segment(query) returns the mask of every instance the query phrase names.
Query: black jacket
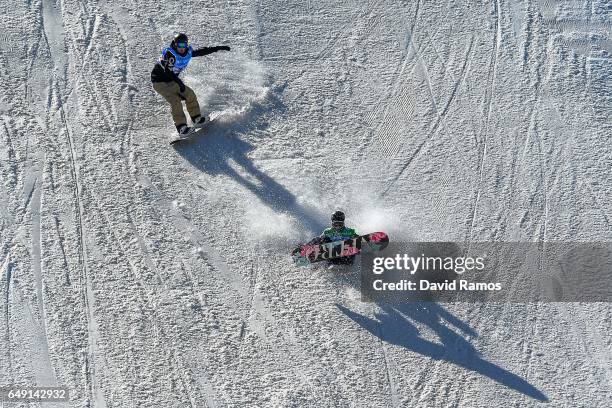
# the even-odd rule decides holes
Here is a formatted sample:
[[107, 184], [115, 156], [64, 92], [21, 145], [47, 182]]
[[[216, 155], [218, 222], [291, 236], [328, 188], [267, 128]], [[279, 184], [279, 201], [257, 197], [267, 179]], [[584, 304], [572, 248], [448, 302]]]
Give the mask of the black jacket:
[[[163, 56], [162, 60], [155, 63], [154, 67], [151, 73], [151, 82], [169, 82], [174, 81], [181, 85], [183, 84], [178, 75], [173, 72], [171, 67], [169, 67], [168, 63], [171, 59], [172, 55], [170, 52], [166, 52]], [[192, 57], [197, 57], [207, 55], [222, 50], [226, 50], [229, 48], [225, 46], [217, 46], [213, 47], [205, 47], [192, 51]]]

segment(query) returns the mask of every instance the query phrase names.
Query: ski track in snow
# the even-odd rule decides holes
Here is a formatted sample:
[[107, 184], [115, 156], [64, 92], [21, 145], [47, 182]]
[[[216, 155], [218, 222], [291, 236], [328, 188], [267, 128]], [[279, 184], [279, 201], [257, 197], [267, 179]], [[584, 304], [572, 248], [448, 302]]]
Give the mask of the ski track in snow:
[[[609, 304], [411, 304], [395, 306], [359, 302], [357, 266], [350, 272], [293, 267], [287, 255], [292, 245], [318, 233], [333, 210], [341, 207], [359, 231], [385, 229], [397, 241], [610, 241], [611, 185], [609, 58], [612, 48], [610, 11], [605, 1], [498, 0], [487, 4], [383, 1], [321, 3], [231, 0], [203, 5], [194, 2], [36, 0], [7, 6], [0, 20], [0, 178], [0, 309], [0, 384], [63, 385], [70, 389], [71, 402], [49, 406], [92, 407], [400, 407], [577, 406], [612, 406], [611, 315]], [[175, 148], [167, 145], [174, 132], [167, 106], [151, 87], [148, 75], [159, 52], [177, 30], [188, 32], [195, 47], [229, 43], [233, 50], [194, 59], [183, 78], [198, 94], [203, 111], [221, 114], [206, 132]], [[526, 267], [516, 271], [510, 282], [519, 291], [531, 272]]]

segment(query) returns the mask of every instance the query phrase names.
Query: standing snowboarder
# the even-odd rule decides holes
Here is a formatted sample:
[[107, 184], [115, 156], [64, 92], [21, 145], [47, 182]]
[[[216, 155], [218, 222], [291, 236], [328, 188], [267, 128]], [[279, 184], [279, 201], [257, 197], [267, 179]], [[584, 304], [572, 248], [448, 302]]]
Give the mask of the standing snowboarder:
[[179, 76], [182, 70], [186, 68], [192, 57], [204, 56], [221, 50], [230, 51], [230, 46], [205, 47], [194, 50], [188, 43], [187, 34], [181, 33], [175, 36], [171, 44], [163, 50], [151, 73], [151, 80], [155, 91], [164, 97], [171, 107], [171, 112], [173, 120], [179, 135], [186, 135], [192, 130], [187, 125], [186, 118], [181, 101], [185, 100], [187, 110], [195, 127], [201, 127], [207, 119], [201, 113], [199, 104], [194, 91], [183, 83]]

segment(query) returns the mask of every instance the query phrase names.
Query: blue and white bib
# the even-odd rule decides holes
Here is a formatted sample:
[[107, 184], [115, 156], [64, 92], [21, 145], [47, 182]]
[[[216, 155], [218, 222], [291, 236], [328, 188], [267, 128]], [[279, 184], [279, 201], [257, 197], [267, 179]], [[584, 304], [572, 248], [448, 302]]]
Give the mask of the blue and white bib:
[[181, 55], [177, 52], [171, 47], [168, 47], [163, 50], [158, 60], [158, 63], [163, 66], [164, 57], [167, 52], [169, 52], [173, 55], [167, 60], [167, 65], [174, 73], [178, 75], [182, 70], [186, 68], [190, 61], [192, 57], [192, 47], [189, 45], [187, 49], [187, 53], [185, 55]]

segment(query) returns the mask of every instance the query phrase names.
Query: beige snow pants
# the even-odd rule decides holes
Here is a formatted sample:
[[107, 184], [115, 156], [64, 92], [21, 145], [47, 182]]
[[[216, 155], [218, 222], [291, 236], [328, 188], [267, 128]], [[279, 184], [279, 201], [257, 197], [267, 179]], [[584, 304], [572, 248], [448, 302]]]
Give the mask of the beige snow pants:
[[171, 107], [171, 113], [175, 126], [179, 126], [187, 123], [185, 115], [181, 101], [185, 99], [187, 111], [192, 119], [200, 115], [200, 107], [195, 92], [189, 87], [185, 85], [185, 91], [181, 94], [179, 86], [176, 82], [173, 81], [169, 82], [153, 82], [153, 87], [155, 91], [165, 98]]

